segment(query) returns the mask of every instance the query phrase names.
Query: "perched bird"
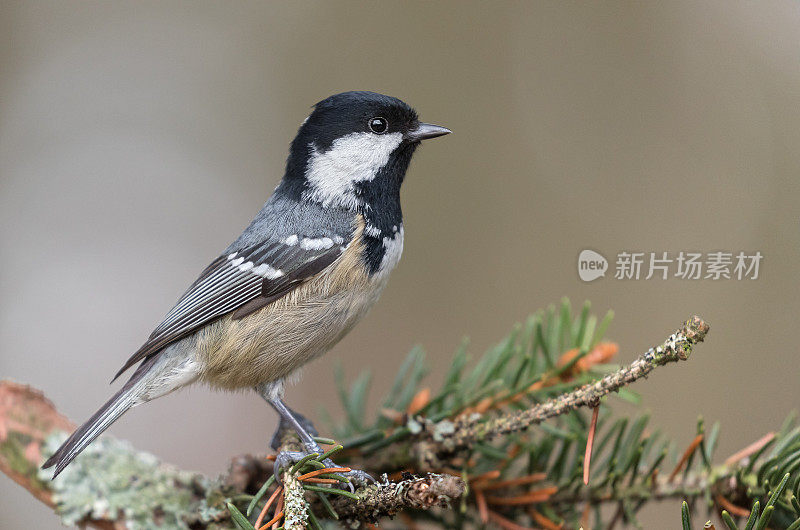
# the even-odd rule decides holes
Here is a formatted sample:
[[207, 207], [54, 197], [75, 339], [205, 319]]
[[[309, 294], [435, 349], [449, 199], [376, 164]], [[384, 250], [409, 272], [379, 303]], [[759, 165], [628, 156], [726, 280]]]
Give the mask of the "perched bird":
[[[42, 467], [55, 466], [55, 478], [81, 451], [129, 409], [196, 382], [220, 389], [254, 388], [281, 416], [281, 425], [295, 430], [308, 452], [321, 452], [309, 422], [283, 404], [284, 381], [302, 366], [330, 349], [362, 318], [378, 298], [401, 255], [404, 235], [399, 191], [414, 151], [421, 141], [451, 133], [447, 128], [420, 122], [414, 109], [399, 99], [371, 92], [347, 92], [331, 96], [315, 105], [291, 144], [283, 179], [252, 222], [233, 243], [206, 267], [141, 347], [127, 361], [114, 379], [138, 363], [133, 375], [115, 395], [71, 435]], [[303, 453], [280, 453], [275, 470], [302, 457]]]

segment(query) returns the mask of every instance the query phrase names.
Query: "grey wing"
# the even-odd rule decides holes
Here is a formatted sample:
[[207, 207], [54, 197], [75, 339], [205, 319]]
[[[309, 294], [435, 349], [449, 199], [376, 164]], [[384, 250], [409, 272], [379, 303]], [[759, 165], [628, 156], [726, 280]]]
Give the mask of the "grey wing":
[[136, 363], [153, 355], [169, 344], [186, 336], [213, 320], [232, 312], [235, 318], [240, 318], [285, 295], [301, 283], [324, 270], [342, 254], [345, 248], [341, 239], [322, 238], [306, 239], [293, 236], [285, 240], [268, 240], [228, 255], [220, 256], [207, 267], [174, 306], [140, 349], [136, 351], [114, 377], [114, 380]]

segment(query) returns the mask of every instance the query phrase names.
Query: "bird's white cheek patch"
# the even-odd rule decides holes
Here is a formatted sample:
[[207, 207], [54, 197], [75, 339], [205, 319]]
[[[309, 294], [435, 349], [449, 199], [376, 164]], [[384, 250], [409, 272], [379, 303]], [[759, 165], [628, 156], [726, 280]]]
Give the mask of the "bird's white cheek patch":
[[310, 145], [311, 153], [305, 175], [311, 188], [305, 193], [307, 198], [321, 203], [325, 206], [335, 205], [350, 208], [358, 206], [358, 199], [355, 194], [355, 183], [373, 180], [380, 169], [386, 165], [392, 153], [402, 142], [402, 134], [398, 132], [384, 135], [363, 132], [350, 134], [335, 140], [327, 151], [320, 152], [314, 144]]

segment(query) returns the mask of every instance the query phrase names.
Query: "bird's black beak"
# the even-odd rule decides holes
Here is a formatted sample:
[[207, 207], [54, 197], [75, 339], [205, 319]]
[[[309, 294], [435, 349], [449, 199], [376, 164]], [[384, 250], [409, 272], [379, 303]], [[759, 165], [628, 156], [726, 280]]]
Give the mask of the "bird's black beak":
[[451, 133], [452, 131], [444, 127], [427, 123], [420, 123], [416, 129], [408, 131], [405, 135], [406, 140], [414, 142], [437, 137]]

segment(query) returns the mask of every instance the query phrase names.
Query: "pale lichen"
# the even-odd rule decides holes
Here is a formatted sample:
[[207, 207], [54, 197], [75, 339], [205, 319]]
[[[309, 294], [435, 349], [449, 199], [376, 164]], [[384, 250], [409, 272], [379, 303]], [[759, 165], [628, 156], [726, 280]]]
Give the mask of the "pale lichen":
[[[102, 438], [90, 446], [50, 484], [57, 511], [65, 525], [73, 526], [85, 519], [125, 519], [128, 529], [164, 528], [187, 529], [194, 523], [207, 523], [227, 517], [217, 500], [205, 499], [205, 492], [219, 490], [212, 481], [204, 476], [165, 465], [151, 454], [133, 450], [128, 443], [109, 438]], [[64, 432], [48, 437], [44, 453], [52, 453], [65, 438]], [[50, 480], [51, 471], [43, 470], [38, 473], [41, 480]]]
[[302, 484], [297, 480], [297, 476], [291, 473], [286, 473], [282, 476], [284, 481], [285, 503], [284, 507], [285, 517], [283, 526], [287, 530], [301, 530], [306, 528], [307, 516], [308, 507], [304, 498], [304, 489]]

